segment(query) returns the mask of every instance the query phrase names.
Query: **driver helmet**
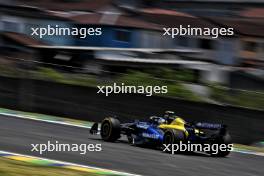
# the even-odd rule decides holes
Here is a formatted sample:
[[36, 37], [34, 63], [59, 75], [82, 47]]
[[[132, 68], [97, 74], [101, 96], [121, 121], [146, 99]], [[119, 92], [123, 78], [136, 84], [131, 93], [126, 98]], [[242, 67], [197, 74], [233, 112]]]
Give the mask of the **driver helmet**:
[[155, 123], [159, 125], [165, 123], [165, 120], [163, 118], [155, 116], [151, 116], [150, 119], [150, 121]]
[[173, 120], [174, 120], [176, 116], [175, 117], [175, 112], [171, 111], [165, 111], [164, 117], [169, 125]]

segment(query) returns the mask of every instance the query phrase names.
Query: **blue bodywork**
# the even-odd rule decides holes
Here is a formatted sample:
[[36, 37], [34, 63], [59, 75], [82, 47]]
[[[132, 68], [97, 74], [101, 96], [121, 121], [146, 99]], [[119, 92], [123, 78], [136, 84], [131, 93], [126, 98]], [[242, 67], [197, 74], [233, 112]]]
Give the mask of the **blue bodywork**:
[[[164, 135], [164, 131], [158, 127], [160, 125], [155, 121], [150, 121], [144, 122], [140, 121], [136, 121], [133, 123], [127, 123], [121, 124], [122, 133], [126, 135], [128, 137], [128, 141], [133, 144], [137, 145], [146, 144], [152, 144], [155, 146], [159, 146], [159, 144], [162, 144]], [[197, 142], [202, 143], [207, 142], [210, 137], [208, 137], [202, 134], [197, 135], [196, 133], [195, 135], [195, 129], [203, 129], [216, 130], [220, 130], [220, 133], [223, 129], [225, 132], [225, 129], [223, 125], [219, 124], [203, 123], [200, 122], [194, 125], [188, 125], [186, 124], [185, 128], [188, 132], [189, 134], [187, 140], [193, 142]]]
[[122, 124], [122, 128], [124, 132], [127, 136], [129, 141], [133, 144], [137, 145], [144, 144], [154, 144], [155, 146], [158, 144], [162, 144], [164, 133], [161, 129], [158, 128], [158, 124], [151, 122], [146, 122], [136, 121], [133, 123], [128, 123]]
[[[164, 136], [166, 137], [167, 131], [158, 127], [161, 124], [166, 124], [171, 123], [168, 118], [166, 119], [162, 117], [153, 116], [147, 121], [141, 121], [137, 120], [131, 123], [122, 123], [121, 125], [118, 119], [111, 118], [107, 118], [102, 122], [101, 131], [101, 135], [104, 140], [113, 142], [121, 137], [121, 134], [127, 137], [129, 143], [136, 145], [148, 145], [157, 147], [162, 146], [163, 142]], [[215, 140], [219, 140], [219, 137], [223, 137], [227, 134], [225, 125], [200, 122], [196, 123], [188, 123], [184, 122], [184, 128], [188, 134], [188, 135], [183, 134], [178, 132], [173, 134], [177, 139], [197, 143], [207, 143], [214, 142]], [[91, 134], [97, 134], [98, 130], [98, 123], [95, 123], [92, 127], [90, 131]], [[115, 125], [110, 131], [110, 124]], [[108, 136], [113, 137], [112, 139], [107, 138]], [[212, 133], [207, 131], [212, 129]], [[104, 127], [106, 128], [102, 128], [103, 124], [105, 124]], [[206, 132], [200, 130], [207, 130]], [[113, 131], [113, 133], [108, 133]]]

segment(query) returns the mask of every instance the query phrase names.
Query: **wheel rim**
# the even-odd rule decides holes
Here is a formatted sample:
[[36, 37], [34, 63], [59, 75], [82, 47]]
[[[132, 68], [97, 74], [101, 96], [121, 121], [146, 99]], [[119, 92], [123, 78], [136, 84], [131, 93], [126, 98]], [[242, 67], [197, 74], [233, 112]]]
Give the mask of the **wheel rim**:
[[104, 123], [102, 127], [102, 136], [104, 136], [105, 137], [109, 135], [110, 127], [109, 123]]

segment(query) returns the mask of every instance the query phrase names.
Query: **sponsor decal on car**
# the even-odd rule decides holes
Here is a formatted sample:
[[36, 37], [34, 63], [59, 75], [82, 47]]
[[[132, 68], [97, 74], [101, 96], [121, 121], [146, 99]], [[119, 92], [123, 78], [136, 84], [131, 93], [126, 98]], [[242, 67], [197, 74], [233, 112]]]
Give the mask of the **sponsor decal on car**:
[[142, 136], [148, 138], [154, 139], [158, 139], [160, 137], [158, 136], [160, 135], [156, 134], [142, 133]]

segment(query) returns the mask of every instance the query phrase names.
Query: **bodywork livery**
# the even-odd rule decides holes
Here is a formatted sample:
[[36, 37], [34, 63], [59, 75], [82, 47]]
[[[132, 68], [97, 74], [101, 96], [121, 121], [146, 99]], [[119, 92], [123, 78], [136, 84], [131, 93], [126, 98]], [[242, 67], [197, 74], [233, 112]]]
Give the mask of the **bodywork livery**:
[[[123, 135], [127, 136], [128, 142], [134, 145], [143, 145], [161, 148], [163, 144], [168, 143], [175, 143], [180, 141], [184, 142], [188, 141], [192, 143], [230, 143], [230, 137], [226, 129], [226, 125], [200, 122], [196, 123], [189, 123], [185, 122], [182, 118], [172, 115], [165, 115], [164, 117], [160, 117], [154, 116], [150, 117], [149, 120], [143, 121], [136, 120], [131, 123], [120, 123], [119, 119], [109, 117], [109, 118], [104, 119], [101, 125], [100, 133], [103, 140], [113, 142], [120, 138], [122, 134]], [[96, 122], [90, 131], [93, 134], [98, 133], [98, 125]], [[226, 140], [228, 137], [228, 141]]]

